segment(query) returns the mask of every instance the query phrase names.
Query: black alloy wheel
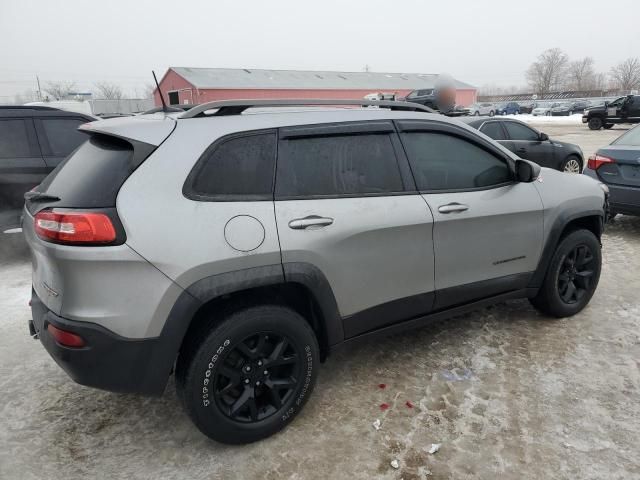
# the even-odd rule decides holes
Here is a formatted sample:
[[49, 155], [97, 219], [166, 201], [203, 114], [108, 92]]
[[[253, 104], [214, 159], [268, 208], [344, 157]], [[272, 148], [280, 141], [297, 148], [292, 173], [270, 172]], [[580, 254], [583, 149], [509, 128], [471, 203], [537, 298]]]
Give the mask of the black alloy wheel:
[[587, 292], [591, 291], [591, 282], [595, 273], [594, 265], [596, 258], [586, 244], [578, 244], [563, 258], [558, 278], [557, 284], [558, 292], [562, 301], [568, 304], [574, 304], [581, 300]]
[[215, 400], [220, 410], [232, 420], [240, 422], [251, 422], [262, 421], [280, 410], [283, 403], [287, 402], [294, 393], [301, 378], [301, 369], [300, 354], [286, 336], [270, 332], [261, 332], [250, 336], [232, 346], [216, 371], [213, 383], [213, 392]]

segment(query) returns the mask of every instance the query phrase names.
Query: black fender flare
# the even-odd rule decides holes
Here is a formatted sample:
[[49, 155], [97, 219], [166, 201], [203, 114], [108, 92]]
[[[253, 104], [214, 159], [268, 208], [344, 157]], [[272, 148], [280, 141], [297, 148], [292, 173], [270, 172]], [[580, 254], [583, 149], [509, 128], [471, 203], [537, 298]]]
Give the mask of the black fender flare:
[[259, 287], [282, 285], [286, 283], [296, 283], [305, 287], [314, 298], [323, 315], [325, 332], [329, 348], [344, 340], [343, 324], [333, 292], [327, 279], [320, 269], [310, 263], [294, 262], [289, 263], [261, 266], [208, 276], [193, 283], [180, 294], [170, 311], [149, 360], [155, 365], [154, 383], [158, 386], [152, 389], [156, 393], [162, 393], [186, 334], [197, 311], [208, 302], [225, 295]]
[[549, 232], [537, 267], [528, 285], [529, 288], [540, 288], [546, 275], [549, 265], [559, 243], [563, 232], [570, 223], [581, 218], [593, 217], [596, 216], [600, 217], [599, 232], [601, 234], [603, 230], [604, 220], [604, 215], [603, 210], [581, 210], [583, 211], [564, 212], [559, 215], [554, 222]]

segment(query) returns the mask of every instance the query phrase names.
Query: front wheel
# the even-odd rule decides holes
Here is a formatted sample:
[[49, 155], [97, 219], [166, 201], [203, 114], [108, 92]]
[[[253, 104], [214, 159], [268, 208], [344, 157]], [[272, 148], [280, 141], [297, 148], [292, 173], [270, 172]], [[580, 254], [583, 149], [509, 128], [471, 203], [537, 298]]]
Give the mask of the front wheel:
[[494, 116], [494, 112], [492, 109], [489, 113], [489, 116], [492, 117]]
[[559, 244], [548, 267], [546, 275], [541, 288], [536, 296], [530, 300], [533, 306], [544, 314], [560, 318], [577, 314], [587, 305], [594, 293], [598, 284], [602, 260], [600, 243], [596, 237], [590, 230], [581, 229], [572, 232], [564, 237]]
[[312, 391], [316, 380], [319, 361], [319, 348], [314, 332], [306, 320], [293, 310], [282, 306], [264, 305], [238, 311], [227, 316], [218, 326], [198, 335], [198, 339], [191, 341], [180, 354], [176, 368], [176, 386], [186, 411], [197, 427], [207, 436], [222, 443], [241, 444], [253, 442], [272, 435], [290, 423], [303, 407]]
[[601, 118], [597, 117], [594, 117], [588, 120], [588, 128], [592, 130], [598, 130], [603, 127], [603, 122]]

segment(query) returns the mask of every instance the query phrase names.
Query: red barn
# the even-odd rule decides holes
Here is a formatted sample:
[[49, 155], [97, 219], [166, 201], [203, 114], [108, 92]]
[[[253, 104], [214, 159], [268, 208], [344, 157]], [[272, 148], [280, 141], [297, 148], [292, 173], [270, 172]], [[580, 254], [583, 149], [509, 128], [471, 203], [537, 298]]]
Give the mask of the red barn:
[[[396, 93], [400, 98], [417, 89], [433, 89], [438, 75], [432, 74], [418, 74], [363, 72], [311, 71], [246, 69], [199, 68], [170, 67], [160, 82], [160, 88], [169, 104], [197, 104], [216, 100], [239, 99], [280, 99], [284, 98], [301, 99], [362, 99], [365, 95], [378, 92], [387, 93]], [[456, 103], [467, 106], [476, 101], [477, 89], [468, 84], [455, 80], [457, 89]], [[157, 106], [162, 105], [156, 88], [154, 99]]]

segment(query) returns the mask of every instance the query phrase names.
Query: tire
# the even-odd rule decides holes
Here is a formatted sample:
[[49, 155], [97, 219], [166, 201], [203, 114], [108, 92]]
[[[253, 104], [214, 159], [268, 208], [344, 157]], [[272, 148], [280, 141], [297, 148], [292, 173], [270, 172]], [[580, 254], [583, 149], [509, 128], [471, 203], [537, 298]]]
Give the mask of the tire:
[[303, 317], [289, 308], [274, 305], [252, 307], [229, 314], [220, 324], [203, 332], [193, 341], [187, 343], [179, 356], [176, 368], [176, 388], [187, 414], [202, 433], [221, 443], [242, 444], [253, 442], [274, 434], [288, 425], [304, 406], [315, 385], [319, 360], [318, 342], [311, 327]]
[[592, 117], [588, 122], [588, 126], [590, 130], [598, 130], [603, 127], [603, 122], [601, 118], [597, 117]]
[[545, 113], [546, 116], [550, 116], [553, 114], [549, 111]]
[[560, 170], [564, 172], [578, 174], [582, 172], [582, 161], [575, 155], [570, 155], [564, 160], [560, 166]]
[[611, 129], [614, 125], [615, 124], [605, 124], [603, 127], [603, 128], [609, 130], [607, 129]]
[[489, 116], [492, 117], [493, 117], [495, 113], [492, 109], [489, 113]]
[[561, 240], [552, 258], [542, 285], [537, 295], [530, 299], [531, 304], [543, 314], [559, 318], [575, 315], [587, 305], [596, 290], [600, 274], [602, 260], [600, 243], [596, 237], [590, 230], [580, 229], [570, 233]]
[[479, 116], [480, 115], [479, 111], [475, 111], [474, 116]]

